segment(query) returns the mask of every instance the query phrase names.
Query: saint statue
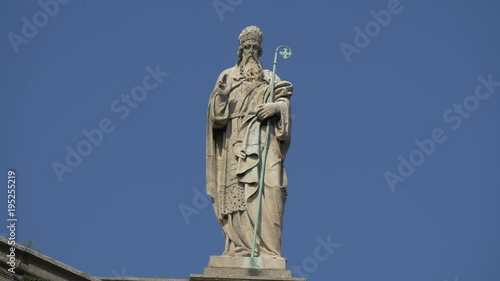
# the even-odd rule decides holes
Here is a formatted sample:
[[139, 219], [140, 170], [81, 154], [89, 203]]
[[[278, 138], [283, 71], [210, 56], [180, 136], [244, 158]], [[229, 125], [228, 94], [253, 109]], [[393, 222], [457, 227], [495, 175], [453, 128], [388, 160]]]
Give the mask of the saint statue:
[[[282, 259], [281, 249], [284, 207], [287, 196], [287, 177], [284, 166], [285, 156], [290, 145], [291, 129], [291, 115], [290, 100], [293, 89], [292, 84], [275, 76], [274, 97], [270, 100], [272, 72], [264, 68], [259, 59], [262, 54], [263, 33], [256, 25], [244, 28], [239, 37], [238, 61], [236, 65], [223, 71], [219, 76], [209, 100], [207, 119], [206, 158], [206, 169], [207, 191], [211, 197], [216, 216], [225, 236], [225, 248], [222, 256], [243, 257], [251, 257], [254, 230], [257, 226], [256, 245], [254, 255], [265, 259]], [[261, 198], [259, 200], [259, 176], [262, 168], [265, 173]], [[260, 166], [266, 141], [268, 149], [265, 167]], [[259, 212], [259, 201], [262, 207]]]

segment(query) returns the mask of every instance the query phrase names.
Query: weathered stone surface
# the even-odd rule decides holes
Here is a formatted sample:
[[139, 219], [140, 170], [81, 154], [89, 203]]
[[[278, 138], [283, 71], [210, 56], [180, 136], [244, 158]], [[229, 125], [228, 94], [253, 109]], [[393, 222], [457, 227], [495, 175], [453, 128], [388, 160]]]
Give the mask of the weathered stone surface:
[[[249, 26], [242, 31], [239, 37], [238, 60], [234, 66], [221, 72], [210, 95], [207, 118], [206, 161], [206, 175], [207, 193], [211, 196], [216, 216], [225, 236], [225, 248], [222, 256], [247, 257], [252, 254], [255, 228], [257, 229], [255, 255], [272, 259], [282, 258], [281, 248], [284, 207], [287, 196], [286, 190], [288, 183], [284, 163], [291, 139], [291, 99], [293, 87], [290, 82], [282, 81], [271, 71], [263, 68], [261, 61], [263, 34], [257, 26]], [[259, 182], [264, 183], [259, 193]], [[264, 181], [260, 179], [264, 170]]]
[[[284, 160], [290, 145], [291, 133], [291, 99], [293, 87], [290, 82], [282, 81], [272, 72], [263, 68], [260, 58], [262, 51], [263, 33], [257, 26], [249, 26], [244, 29], [239, 36], [238, 60], [235, 66], [222, 71], [210, 96], [207, 117], [206, 161], [207, 193], [211, 196], [215, 213], [225, 237], [225, 248], [222, 256], [212, 256], [203, 275], [191, 275], [190, 280], [294, 280], [290, 270], [286, 270], [286, 260], [282, 256], [281, 248], [284, 207], [287, 196], [287, 178], [284, 166]], [[287, 47], [283, 52], [288, 52], [285, 58], [292, 54]]]
[[280, 278], [264, 277], [256, 276], [232, 277], [213, 277], [201, 275], [191, 275], [189, 281], [307, 281], [307, 279], [299, 278]]
[[242, 268], [270, 269], [278, 269], [282, 270], [286, 269], [286, 259], [269, 259], [257, 257], [253, 258], [249, 257], [238, 257], [216, 256], [211, 256], [209, 262], [209, 267], [219, 267]]
[[222, 277], [241, 278], [251, 276], [249, 277], [272, 278], [291, 278], [292, 274], [290, 270], [286, 270], [286, 259], [268, 259], [257, 257], [252, 258], [250, 257], [238, 257], [216, 256], [210, 257], [209, 266], [204, 269], [204, 277]]
[[7, 256], [10, 252], [11, 247], [15, 247], [16, 261], [15, 271], [18, 276], [25, 274], [38, 277], [46, 280], [55, 281], [100, 281], [98, 278], [94, 277], [51, 258], [33, 250], [18, 244], [13, 246], [8, 244], [8, 240], [5, 238], [0, 236], [0, 263], [3, 268], [8, 269], [7, 261]]
[[22, 281], [22, 277], [17, 275], [11, 274], [13, 273], [7, 272], [9, 271], [3, 268], [0, 268], [0, 280], [5, 281]]
[[145, 278], [125, 277], [97, 277], [103, 281], [187, 281], [187, 279], [177, 279], [159, 278]]
[[209, 267], [204, 269], [204, 276], [211, 277], [227, 277], [238, 278], [250, 276], [270, 278], [291, 278], [292, 276], [290, 270], [263, 269], [247, 268], [211, 268]]

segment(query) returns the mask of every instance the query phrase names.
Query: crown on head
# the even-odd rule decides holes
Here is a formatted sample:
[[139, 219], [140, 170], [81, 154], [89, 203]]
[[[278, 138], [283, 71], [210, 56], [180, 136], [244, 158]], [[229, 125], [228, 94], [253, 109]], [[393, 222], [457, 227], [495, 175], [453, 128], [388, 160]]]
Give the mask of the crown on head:
[[240, 45], [244, 42], [251, 39], [256, 40], [261, 46], [263, 39], [263, 34], [261, 30], [256, 26], [247, 26], [249, 27], [244, 28], [242, 32], [240, 34], [238, 38], [239, 43]]

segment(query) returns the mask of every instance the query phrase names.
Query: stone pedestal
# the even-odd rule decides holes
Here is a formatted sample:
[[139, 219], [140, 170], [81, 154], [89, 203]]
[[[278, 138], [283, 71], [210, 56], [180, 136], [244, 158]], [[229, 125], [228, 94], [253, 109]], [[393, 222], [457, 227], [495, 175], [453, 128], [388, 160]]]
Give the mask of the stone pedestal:
[[238, 281], [263, 280], [279, 280], [306, 281], [306, 279], [296, 278], [292, 278], [291, 270], [286, 270], [286, 259], [265, 259], [257, 257], [253, 258], [249, 257], [238, 257], [210, 256], [209, 265], [205, 269], [203, 275], [190, 275], [190, 281], [228, 281], [233, 280]]

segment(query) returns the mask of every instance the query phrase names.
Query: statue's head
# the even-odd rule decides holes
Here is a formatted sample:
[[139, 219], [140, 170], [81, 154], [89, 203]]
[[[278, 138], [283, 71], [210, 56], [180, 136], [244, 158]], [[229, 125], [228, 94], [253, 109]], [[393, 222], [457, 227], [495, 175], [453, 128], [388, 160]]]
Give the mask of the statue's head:
[[249, 26], [244, 28], [238, 37], [239, 45], [238, 55], [240, 59], [245, 55], [245, 51], [250, 52], [256, 52], [257, 58], [262, 55], [262, 49], [261, 47], [263, 39], [263, 34], [261, 30], [256, 26]]
[[259, 58], [262, 54], [262, 50], [261, 46], [263, 39], [263, 35], [261, 31], [258, 27], [254, 26], [247, 26], [241, 33], [238, 38], [239, 42], [239, 48], [238, 53], [239, 59], [238, 64], [240, 67], [240, 73], [245, 76], [246, 80], [251, 81], [263, 81], [263, 72], [262, 65]]

